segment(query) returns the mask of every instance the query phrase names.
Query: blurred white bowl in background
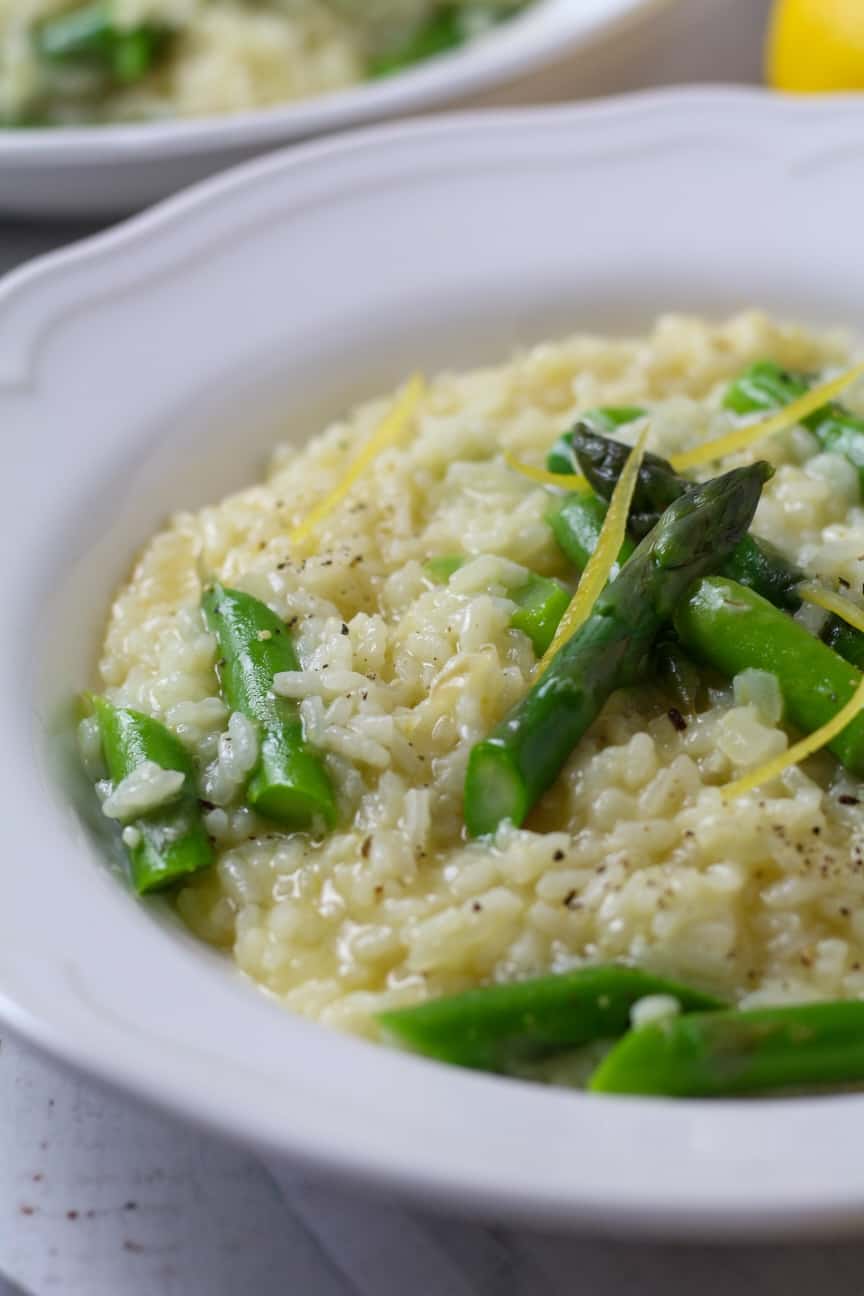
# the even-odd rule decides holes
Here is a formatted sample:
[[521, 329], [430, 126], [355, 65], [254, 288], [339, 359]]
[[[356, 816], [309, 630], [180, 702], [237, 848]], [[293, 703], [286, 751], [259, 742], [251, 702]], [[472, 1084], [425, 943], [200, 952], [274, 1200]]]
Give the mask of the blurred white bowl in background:
[[522, 15], [456, 52], [430, 60], [396, 76], [259, 112], [145, 124], [64, 128], [0, 130], [0, 215], [20, 215], [105, 217], [131, 212], [225, 167], [277, 146], [372, 122], [441, 108], [470, 105], [480, 95], [518, 82], [545, 67], [568, 59], [647, 11], [670, 0], [539, 0]]

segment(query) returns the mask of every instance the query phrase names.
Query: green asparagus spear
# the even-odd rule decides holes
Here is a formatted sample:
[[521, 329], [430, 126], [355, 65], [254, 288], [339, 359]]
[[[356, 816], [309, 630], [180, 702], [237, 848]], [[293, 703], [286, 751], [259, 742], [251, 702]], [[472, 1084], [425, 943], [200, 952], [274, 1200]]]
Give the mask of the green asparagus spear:
[[[752, 534], [743, 538], [724, 565], [723, 574], [754, 590], [775, 605], [789, 611], [795, 611], [802, 605], [797, 583], [804, 579], [804, 573], [768, 541]], [[599, 496], [608, 500], [630, 452], [629, 446], [578, 428], [569, 433], [577, 464]], [[864, 669], [864, 635], [833, 614], [826, 619], [820, 637], [842, 657], [860, 669]], [[668, 462], [655, 456], [645, 456], [633, 502], [643, 510], [641, 517], [649, 520], [651, 515], [646, 507], [655, 488], [651, 480], [655, 473], [662, 478], [665, 490], [676, 479], [682, 491], [689, 485], [688, 480], [677, 475]], [[560, 506], [555, 532], [560, 547], [570, 554], [573, 561], [580, 557], [588, 524], [575, 503], [565, 509]], [[574, 521], [577, 528], [575, 540], [565, 534]]]
[[820, 638], [841, 657], [864, 672], [864, 634], [838, 617], [832, 614], [827, 619], [820, 633]]
[[469, 559], [461, 555], [444, 555], [428, 559], [423, 565], [424, 574], [435, 584], [446, 584], [452, 575], [463, 567]]
[[493, 833], [505, 819], [519, 826], [543, 791], [552, 783], [578, 741], [613, 691], [642, 677], [655, 639], [689, 586], [700, 577], [718, 568], [750, 525], [765, 480], [771, 475], [770, 465], [761, 462], [729, 473], [693, 488], [674, 502], [598, 599], [589, 618], [560, 649], [540, 679], [487, 739], [475, 745], [469, 757], [464, 799], [466, 824], [472, 837]]
[[115, 84], [130, 84], [143, 78], [167, 49], [172, 33], [164, 25], [148, 22], [125, 28], [115, 24], [110, 0], [95, 0], [41, 21], [34, 29], [33, 40], [37, 54], [45, 63], [74, 66], [94, 71]]
[[[597, 496], [608, 501], [631, 448], [610, 438], [610, 433], [647, 413], [642, 407], [612, 407], [590, 410], [556, 442], [546, 461], [550, 472], [583, 472]], [[794, 588], [804, 575], [767, 540], [747, 536], [729, 560], [727, 575], [756, 590], [779, 606], [795, 611], [802, 603]], [[629, 529], [639, 539], [655, 524], [660, 513], [673, 499], [691, 483], [677, 474], [669, 462], [648, 452], [644, 458], [631, 509]], [[585, 496], [569, 495], [555, 504], [548, 518], [560, 548], [581, 570], [593, 549], [605, 511], [599, 506], [584, 502]], [[761, 364], [750, 369], [727, 394], [726, 406], [743, 413], [787, 403], [807, 391], [806, 380], [786, 374], [777, 365]], [[864, 660], [864, 640], [849, 646], [851, 660], [858, 664], [858, 655]], [[841, 624], [831, 617], [828, 627], [836, 635]], [[825, 412], [810, 417], [818, 422]]]
[[247, 789], [247, 799], [254, 808], [267, 817], [294, 827], [313, 826], [321, 820], [331, 827], [337, 818], [333, 791], [321, 759], [306, 744], [297, 704], [273, 694], [273, 678], [278, 672], [299, 670], [299, 663], [286, 624], [262, 602], [243, 592], [215, 585], [204, 595], [203, 608], [209, 629], [216, 635], [220, 654], [219, 672], [222, 689], [229, 706], [257, 724], [261, 752]]
[[469, 33], [466, 27], [464, 8], [454, 3], [435, 12], [413, 32], [405, 42], [393, 49], [371, 57], [367, 71], [370, 78], [379, 78], [395, 74], [426, 60], [458, 48], [468, 39]]
[[[680, 709], [686, 714], [695, 714], [698, 708], [699, 699], [704, 687], [699, 669], [685, 653], [671, 629], [667, 627], [657, 640], [653, 656], [653, 661], [659, 681], [666, 686]], [[670, 710], [669, 715], [674, 723], [678, 723], [675, 713]]]
[[[733, 579], [752, 588], [776, 605], [794, 611], [802, 605], [796, 586], [804, 579], [803, 571], [784, 557], [770, 542], [752, 535], [744, 536], [726, 561], [724, 572]], [[672, 500], [689, 488], [692, 483], [675, 472], [668, 461], [654, 454], [645, 454], [632, 501], [628, 528], [637, 536], [645, 534]], [[599, 498], [608, 501], [630, 454], [630, 447], [594, 432], [578, 423], [570, 434], [572, 449], [579, 468]]]
[[150, 893], [166, 887], [210, 865], [213, 861], [212, 848], [203, 824], [196, 792], [192, 763], [186, 750], [175, 736], [160, 722], [136, 710], [116, 707], [103, 697], [90, 696], [88, 700], [97, 718], [104, 757], [112, 783], [118, 784], [146, 761], [184, 776], [183, 784], [171, 801], [130, 817], [126, 825], [132, 829], [131, 840], [126, 840], [133, 884], [140, 894]]
[[[552, 641], [557, 627], [569, 604], [571, 595], [563, 585], [556, 580], [530, 573], [526, 579], [508, 590], [508, 597], [518, 606], [510, 619], [511, 626], [524, 632], [530, 639], [538, 657], [542, 656]], [[469, 559], [459, 556], [443, 556], [428, 560], [424, 565], [424, 571], [435, 583], [443, 583]]]
[[[587, 491], [583, 492], [572, 492], [554, 498], [545, 516], [560, 550], [579, 571], [583, 570], [596, 547], [606, 513], [606, 503]], [[622, 543], [617, 563], [612, 572], [613, 578], [632, 554], [635, 546], [628, 535]]]
[[[648, 451], [643, 457], [631, 502], [628, 519], [628, 531], [636, 538], [643, 538], [653, 527], [666, 508], [693, 483], [676, 473], [669, 461]], [[596, 495], [608, 502], [631, 452], [631, 446], [595, 431], [589, 425], [578, 422], [568, 434], [577, 472], [581, 472]]]
[[614, 964], [582, 968], [566, 973], [513, 983], [488, 986], [378, 1015], [377, 1019], [387, 1036], [418, 1053], [455, 1065], [493, 1072], [508, 1072], [516, 1064], [577, 1048], [596, 1040], [617, 1038], [629, 1028], [631, 1006], [646, 996], [661, 995], [674, 997], [685, 1011], [709, 1011], [725, 1007], [720, 1001], [693, 989], [626, 965]]
[[[558, 545], [564, 555], [581, 571], [594, 551], [606, 513], [605, 505], [587, 489], [555, 498], [546, 517]], [[601, 433], [608, 433], [644, 415], [645, 409], [633, 406], [596, 408], [586, 411], [581, 420], [582, 424]], [[573, 452], [573, 429], [558, 438], [547, 456], [546, 467], [551, 472], [570, 474], [580, 471]], [[628, 536], [622, 545], [617, 565], [613, 570], [613, 577], [630, 556], [635, 546]]]
[[721, 1097], [864, 1083], [864, 1003], [855, 1001], [804, 1004], [754, 1010], [685, 1015], [644, 1026], [626, 1035], [610, 1051], [593, 1074], [588, 1086], [591, 1092], [679, 1097]]
[[518, 606], [511, 618], [511, 625], [525, 633], [531, 641], [537, 656], [541, 658], [551, 643], [560, 622], [570, 603], [571, 593], [556, 580], [533, 574], [526, 581], [509, 592], [509, 596]]
[[[809, 378], [803, 374], [793, 373], [772, 361], [761, 361], [749, 366], [728, 388], [723, 399], [723, 407], [739, 415], [768, 411], [786, 405], [805, 394], [810, 384]], [[822, 412], [818, 410], [815, 416], [817, 421]]]
[[[439, 4], [397, 45], [390, 44], [370, 58], [367, 69], [368, 76], [373, 78], [392, 75], [436, 56], [455, 50], [484, 31], [512, 17], [523, 5], [526, 0], [487, 0], [482, 5], [473, 0], [469, 5], [460, 0], [445, 4]], [[368, 22], [369, 0], [338, 0], [338, 5], [350, 15], [352, 10], [358, 10]], [[385, 12], [389, 6], [378, 6]]]
[[14, 112], [0, 114], [0, 129], [39, 129], [51, 125], [51, 118], [39, 102], [33, 101]]
[[[600, 407], [588, 410], [580, 416], [579, 425], [586, 427], [601, 435], [610, 435], [619, 428], [644, 416], [648, 412], [641, 406], [621, 406], [619, 407]], [[570, 429], [559, 437], [547, 456], [546, 467], [551, 472], [565, 474], [577, 473], [579, 470], [573, 450], [573, 435], [574, 429]]]
[[[851, 698], [861, 679], [862, 674], [797, 622], [751, 590], [719, 575], [701, 580], [678, 605], [673, 624], [686, 649], [730, 678], [749, 667], [772, 671], [778, 679], [788, 719], [802, 731], [809, 734], [830, 720]], [[864, 714], [856, 718], [828, 746], [843, 765], [859, 776], [864, 776]]]
[[[808, 376], [789, 372], [773, 362], [760, 362], [752, 366], [728, 389], [724, 398], [724, 407], [739, 414], [770, 410], [790, 403], [806, 393], [813, 382]], [[861, 491], [864, 495], [864, 421], [852, 414], [836, 401], [802, 419], [803, 424], [814, 435], [823, 450], [842, 455], [857, 469]]]

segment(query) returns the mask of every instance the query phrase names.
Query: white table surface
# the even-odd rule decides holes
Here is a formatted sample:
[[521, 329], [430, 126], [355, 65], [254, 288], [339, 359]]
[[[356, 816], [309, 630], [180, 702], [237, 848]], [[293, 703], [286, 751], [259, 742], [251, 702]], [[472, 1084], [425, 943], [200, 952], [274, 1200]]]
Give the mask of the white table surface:
[[[818, 1288], [833, 1296], [863, 1296], [864, 1245], [785, 1247], [681, 1247], [614, 1244], [441, 1219], [329, 1185], [274, 1175], [258, 1158], [129, 1103], [32, 1055], [9, 1037], [0, 1038], [0, 1276], [0, 1296], [20, 1290], [44, 1296], [242, 1296], [522, 1296], [727, 1296], [735, 1290], [769, 1296], [803, 1296]], [[578, 92], [594, 94], [675, 82], [758, 80], [761, 37], [769, 0], [686, 0], [644, 29], [619, 37], [592, 58], [590, 75], [579, 72]], [[0, 271], [91, 231], [82, 226], [0, 226]]]

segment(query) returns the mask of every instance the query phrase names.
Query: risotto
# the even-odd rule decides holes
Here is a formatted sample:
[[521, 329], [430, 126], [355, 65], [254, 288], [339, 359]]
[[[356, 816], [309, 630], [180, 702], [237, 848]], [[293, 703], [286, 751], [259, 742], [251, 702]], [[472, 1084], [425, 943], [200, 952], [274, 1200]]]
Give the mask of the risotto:
[[[864, 998], [864, 808], [852, 740], [771, 773], [727, 802], [723, 789], [775, 758], [823, 721], [795, 711], [794, 685], [770, 659], [715, 661], [711, 627], [700, 652], [677, 611], [672, 631], [653, 636], [654, 656], [612, 689], [557, 774], [524, 811], [466, 832], [468, 760], [537, 687], [537, 665], [580, 577], [550, 518], [574, 487], [531, 477], [566, 429], [592, 426], [596, 437], [672, 459], [753, 421], [729, 393], [747, 372], [801, 385], [787, 399], [850, 363], [850, 341], [746, 313], [717, 326], [693, 318], [662, 316], [646, 338], [575, 337], [531, 348], [496, 368], [443, 374], [357, 409], [300, 448], [279, 446], [264, 481], [198, 513], [180, 513], [145, 548], [111, 608], [99, 670], [104, 696], [80, 727], [83, 755], [129, 850], [140, 849], [142, 823], [174, 804], [202, 823], [196, 866], [171, 875], [178, 912], [198, 937], [229, 952], [242, 971], [296, 1012], [376, 1040], [402, 1011], [487, 987], [562, 983], [598, 965], [645, 973], [626, 1005], [643, 1036], [687, 1006], [680, 982], [692, 987], [694, 1006], [756, 1009]], [[862, 607], [864, 540], [859, 474], [848, 441], [826, 439], [811, 416], [690, 474], [689, 509], [703, 508], [711, 473], [755, 483], [753, 530], [772, 562]], [[255, 671], [268, 670], [269, 702], [283, 707], [308, 768], [296, 777], [310, 796], [310, 827], [293, 827], [273, 789], [280, 754], [266, 753], [270, 721], [255, 722]], [[849, 698], [860, 673], [841, 654], [844, 621], [828, 647], [825, 608], [790, 594], [784, 609], [754, 594], [753, 600], [852, 674], [849, 690], [833, 694], [832, 714]], [[151, 718], [165, 739], [140, 738], [147, 758], [123, 764], [109, 714]], [[682, 503], [662, 503], [632, 561], [611, 569], [606, 598]], [[578, 1073], [586, 1054], [537, 1049], [546, 1076]], [[854, 428], [864, 405], [853, 384], [831, 412]], [[620, 473], [602, 529], [608, 540], [624, 476]], [[707, 583], [716, 593], [729, 569], [717, 555]], [[729, 651], [746, 656], [742, 631]]]
[[470, 41], [522, 7], [528, 0], [261, 0], [82, 0], [0, 0], [0, 125], [52, 125], [85, 121], [120, 121], [242, 112], [321, 94], [392, 73]]

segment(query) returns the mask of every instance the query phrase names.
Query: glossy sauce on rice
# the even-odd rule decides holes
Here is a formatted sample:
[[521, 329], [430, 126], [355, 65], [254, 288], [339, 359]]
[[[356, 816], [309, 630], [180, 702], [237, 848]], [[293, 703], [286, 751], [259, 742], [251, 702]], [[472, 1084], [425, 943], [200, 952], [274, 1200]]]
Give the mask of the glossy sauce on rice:
[[[181, 514], [148, 545], [113, 607], [99, 669], [109, 698], [164, 719], [200, 762], [219, 864], [183, 887], [176, 902], [185, 921], [204, 939], [231, 951], [240, 968], [299, 1012], [346, 1029], [374, 1035], [373, 1013], [491, 981], [521, 978], [595, 961], [630, 960], [748, 1004], [864, 994], [864, 810], [848, 777], [824, 754], [725, 807], [718, 788], [788, 746], [775, 698], [763, 679], [742, 678], [712, 691], [709, 709], [684, 720], [657, 685], [616, 693], [523, 829], [502, 828], [493, 844], [466, 840], [461, 794], [468, 752], [526, 690], [536, 660], [529, 639], [510, 625], [513, 572], [522, 568], [575, 581], [544, 520], [549, 496], [506, 466], [505, 451], [536, 463], [580, 412], [599, 404], [648, 404], [652, 413], [650, 448], [667, 456], [719, 434], [729, 425], [719, 403], [724, 385], [757, 358], [812, 371], [848, 363], [849, 342], [840, 335], [815, 336], [749, 312], [716, 327], [692, 318], [663, 316], [645, 339], [577, 337], [533, 348], [498, 367], [431, 380], [411, 435], [376, 459], [344, 503], [321, 524], [310, 551], [292, 549], [289, 532], [334, 485], [393, 399], [373, 400], [302, 448], [278, 448], [264, 483], [195, 514]], [[215, 579], [257, 595], [293, 626], [302, 667], [280, 686], [299, 701], [308, 740], [323, 750], [339, 796], [342, 827], [322, 840], [275, 830], [242, 805], [237, 792], [254, 756], [254, 738], [220, 701], [213, 641], [198, 609], [204, 585]], [[817, 576], [862, 590], [864, 525], [855, 470], [798, 427], [737, 458], [766, 457], [778, 468], [764, 492], [753, 528]], [[442, 586], [423, 573], [428, 558], [457, 553], [472, 557]]]

